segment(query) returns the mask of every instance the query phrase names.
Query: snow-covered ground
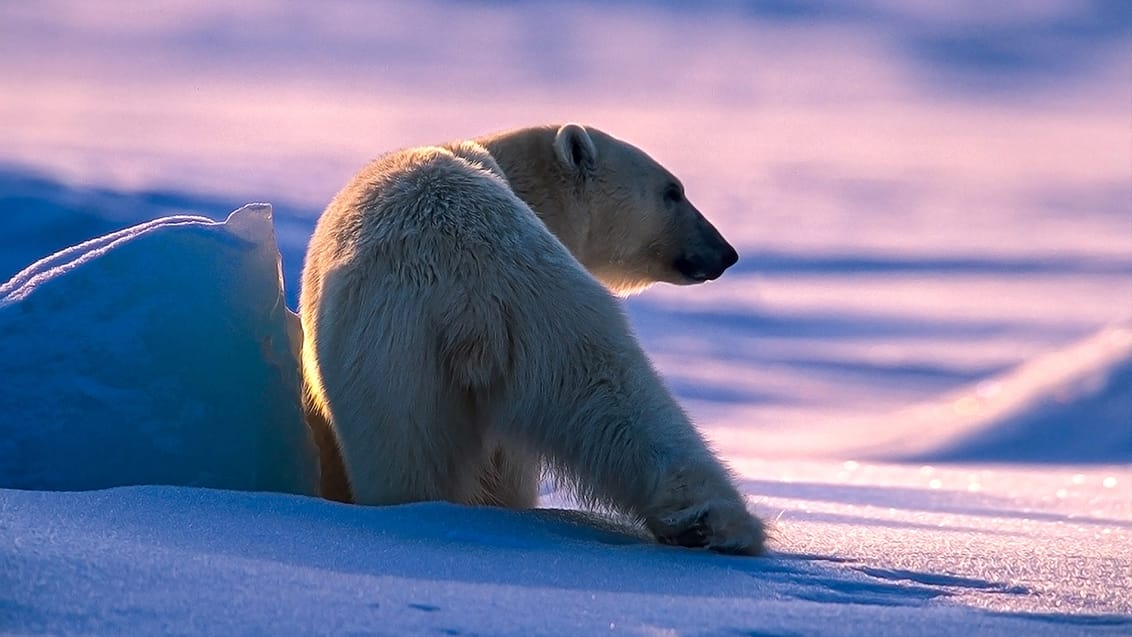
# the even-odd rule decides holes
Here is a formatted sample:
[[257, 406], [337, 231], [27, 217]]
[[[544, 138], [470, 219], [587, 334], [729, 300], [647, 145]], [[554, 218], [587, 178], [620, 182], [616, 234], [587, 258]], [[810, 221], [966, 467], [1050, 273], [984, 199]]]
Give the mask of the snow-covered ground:
[[[779, 518], [780, 554], [762, 560], [726, 557], [654, 545], [564, 514], [462, 508], [437, 502], [381, 509], [353, 507], [296, 496], [145, 486], [90, 492], [0, 491], [4, 523], [0, 546], [4, 628], [20, 634], [217, 634], [681, 635], [1074, 634], [1089, 632], [1126, 635], [1132, 627], [1128, 598], [1132, 517], [1127, 498], [1104, 486], [1103, 472], [938, 469], [929, 473], [913, 467], [769, 461], [747, 488], [764, 495], [756, 505]], [[944, 487], [931, 490], [928, 479], [943, 481]]]
[[[210, 224], [182, 219], [71, 250], [0, 287], [0, 632], [22, 634], [870, 634], [1127, 634], [1132, 631], [1132, 183], [1129, 110], [1132, 11], [1122, 2], [795, 2], [620, 3], [6, 3], [0, 10], [0, 283], [49, 254], [132, 225], [179, 213], [220, 220], [249, 200], [274, 203], [274, 223]], [[721, 281], [695, 288], [657, 287], [627, 302], [637, 332], [680, 399], [738, 473], [753, 508], [774, 523], [774, 555], [753, 561], [656, 546], [611, 520], [560, 511], [570, 500], [548, 491], [545, 512], [511, 512], [433, 504], [367, 510], [295, 495], [237, 490], [305, 491], [277, 471], [289, 462], [301, 474], [310, 457], [282, 426], [278, 440], [262, 422], [293, 422], [293, 408], [269, 397], [287, 393], [292, 324], [277, 303], [274, 240], [281, 251], [285, 299], [293, 306], [305, 243], [320, 207], [366, 158], [390, 149], [541, 121], [591, 122], [645, 148], [683, 178], [691, 198], [740, 249], [742, 260]]]

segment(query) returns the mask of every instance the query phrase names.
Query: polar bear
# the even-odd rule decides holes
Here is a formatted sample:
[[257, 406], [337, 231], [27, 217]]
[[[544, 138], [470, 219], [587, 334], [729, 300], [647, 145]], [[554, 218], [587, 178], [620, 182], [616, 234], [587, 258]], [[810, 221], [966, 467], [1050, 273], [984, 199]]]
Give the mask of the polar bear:
[[383, 505], [430, 500], [520, 508], [535, 507], [543, 469], [568, 480], [585, 503], [615, 509], [640, 520], [659, 541], [735, 554], [760, 554], [764, 548], [764, 526], [747, 508], [732, 479], [668, 391], [634, 337], [615, 295], [635, 292], [655, 282], [691, 284], [714, 279], [738, 259], [736, 252], [685, 197], [680, 181], [642, 151], [592, 127], [570, 124], [520, 129], [468, 141], [392, 152], [371, 162], [339, 192], [318, 221], [305, 261], [300, 298], [305, 381], [315, 434], [338, 445], [343, 464], [325, 452], [324, 490], [361, 504]]

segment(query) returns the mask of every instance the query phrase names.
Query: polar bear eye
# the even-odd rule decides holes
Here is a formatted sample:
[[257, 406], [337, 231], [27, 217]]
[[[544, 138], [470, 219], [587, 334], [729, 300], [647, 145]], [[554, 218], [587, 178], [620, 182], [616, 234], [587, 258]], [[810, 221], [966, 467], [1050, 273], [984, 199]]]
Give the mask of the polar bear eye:
[[672, 183], [667, 186], [663, 195], [664, 200], [669, 203], [680, 203], [684, 198], [683, 192], [679, 185]]

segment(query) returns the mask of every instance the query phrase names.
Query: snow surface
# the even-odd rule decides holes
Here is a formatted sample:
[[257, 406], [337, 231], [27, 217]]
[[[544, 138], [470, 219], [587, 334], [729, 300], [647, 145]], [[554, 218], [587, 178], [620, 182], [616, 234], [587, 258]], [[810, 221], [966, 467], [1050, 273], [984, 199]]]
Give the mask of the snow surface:
[[[273, 202], [272, 229], [262, 208], [251, 209], [247, 234], [221, 222], [165, 222], [47, 260], [3, 287], [0, 325], [0, 634], [633, 634], [637, 635], [1132, 634], [1132, 189], [1127, 122], [1132, 15], [1121, 2], [733, 2], [529, 3], [108, 2], [0, 3], [0, 282], [54, 252], [160, 217], [190, 214], [217, 220], [249, 200]], [[293, 306], [304, 247], [320, 207], [363, 161], [379, 152], [530, 123], [568, 120], [591, 122], [643, 147], [681, 176], [692, 199], [740, 249], [743, 260], [718, 282], [694, 288], [657, 287], [626, 303], [637, 333], [678, 397], [736, 471], [753, 508], [774, 524], [774, 553], [766, 559], [739, 559], [653, 545], [615, 520], [573, 512], [568, 496], [548, 490], [542, 503], [553, 511], [513, 512], [432, 503], [382, 509], [352, 507], [274, 491], [304, 491], [283, 467], [308, 465], [291, 403], [273, 398], [292, 384], [293, 323], [279, 302], [279, 244], [286, 301]], [[142, 348], [143, 327], [161, 344]]]
[[[304, 497], [164, 487], [135, 487], [80, 493], [1, 490], [0, 587], [9, 630], [40, 634], [231, 634], [669, 635], [1078, 634], [1127, 634], [1132, 628], [1128, 547], [1132, 539], [1132, 509], [1100, 471], [931, 470], [908, 467], [771, 462], [745, 488], [762, 493], [756, 506], [765, 513], [783, 512], [777, 523], [780, 553], [765, 559], [736, 558], [660, 546], [585, 518], [556, 511], [516, 512], [430, 503], [384, 508], [353, 507]], [[1132, 479], [1126, 469], [1116, 479]]]

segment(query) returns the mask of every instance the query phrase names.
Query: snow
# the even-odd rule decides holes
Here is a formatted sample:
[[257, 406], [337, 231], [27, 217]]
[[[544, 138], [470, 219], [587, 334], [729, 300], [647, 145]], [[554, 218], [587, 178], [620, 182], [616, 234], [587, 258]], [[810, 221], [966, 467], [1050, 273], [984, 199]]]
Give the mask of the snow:
[[[12, 604], [37, 621], [36, 630], [152, 633], [172, 623], [196, 634], [345, 632], [387, 627], [414, 633], [453, 630], [472, 634], [592, 633], [614, 624], [630, 634], [721, 632], [728, 628], [774, 634], [813, 624], [835, 627], [833, 634], [862, 634], [878, 621], [925, 626], [940, 634], [977, 629], [1057, 634], [1075, 626], [1112, 627], [1114, 634], [1129, 627], [1128, 618], [1053, 616], [1062, 604], [1100, 611], [1126, 607], [1120, 591], [1096, 586], [1099, 578], [1122, 581], [1120, 542], [1129, 540], [1128, 506], [1092, 477], [1058, 476], [1045, 482], [1073, 488], [1069, 501], [1097, 499], [1120, 519], [1074, 518], [1062, 501], [1023, 511], [1002, 504], [1007, 494], [994, 488], [1018, 476], [981, 474], [986, 490], [971, 498], [947, 490], [906, 496], [895, 488], [918, 482], [916, 469], [858, 466], [850, 483], [832, 489], [819, 469], [792, 464], [767, 467], [776, 502], [789, 502], [797, 513], [778, 522], [794, 552], [767, 560], [743, 560], [661, 547], [552, 514], [465, 508], [433, 503], [378, 509], [361, 509], [306, 498], [150, 487], [83, 493], [6, 492], [4, 505], [17, 522], [5, 534], [5, 553], [17, 555], [6, 575], [22, 583]], [[1044, 559], [1032, 560], [1035, 540], [1046, 543]], [[938, 563], [945, 550], [955, 562]]]
[[[745, 488], [760, 495], [757, 507], [778, 517], [779, 553], [767, 559], [742, 559], [660, 546], [604, 523], [555, 511], [518, 512], [435, 503], [365, 509], [298, 496], [148, 486], [76, 493], [0, 490], [5, 531], [0, 537], [0, 582], [11, 627], [38, 634], [341, 634], [345, 633], [530, 635], [535, 634], [874, 634], [878, 629], [906, 634], [1064, 634], [1084, 631], [1125, 635], [1132, 625], [1126, 593], [1129, 577], [1127, 547], [1132, 539], [1132, 508], [1114, 487], [1104, 487], [1104, 472], [968, 470], [869, 465], [844, 466], [778, 461], [763, 464]], [[1132, 479], [1125, 468], [1116, 480]]]
[[189, 216], [166, 217], [94, 239], [37, 261], [0, 288], [0, 372], [7, 381], [0, 388], [0, 402], [6, 415], [0, 447], [0, 484], [11, 488], [57, 490], [94, 489], [133, 484], [173, 484], [314, 494], [318, 463], [302, 417], [298, 355], [302, 329], [284, 303], [279, 253], [274, 239], [269, 205], [250, 205], [233, 213], [224, 224]]
[[[0, 634], [628, 634], [633, 635], [1132, 634], [1132, 196], [1127, 139], [1129, 12], [1115, 3], [772, 2], [462, 3], [433, 0], [411, 3], [76, 3], [0, 4], [0, 229], [0, 318]], [[659, 546], [615, 518], [576, 511], [568, 495], [546, 488], [541, 510], [521, 512], [430, 503], [384, 508], [351, 507], [308, 496], [312, 453], [297, 421], [294, 304], [303, 251], [318, 211], [355, 169], [378, 152], [530, 123], [569, 120], [594, 123], [647, 149], [683, 179], [691, 198], [741, 251], [742, 261], [717, 282], [693, 288], [658, 286], [626, 303], [637, 334], [676, 394], [736, 473], [751, 506], [774, 528], [770, 557], [745, 559]]]

